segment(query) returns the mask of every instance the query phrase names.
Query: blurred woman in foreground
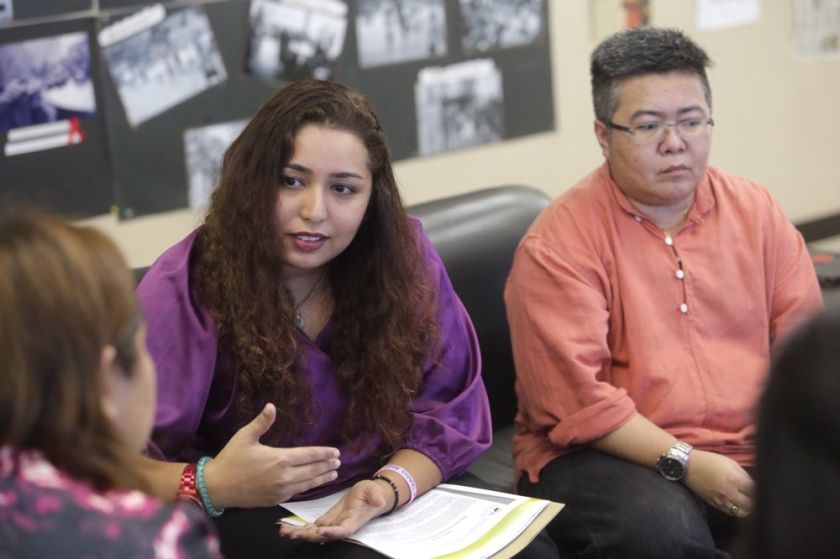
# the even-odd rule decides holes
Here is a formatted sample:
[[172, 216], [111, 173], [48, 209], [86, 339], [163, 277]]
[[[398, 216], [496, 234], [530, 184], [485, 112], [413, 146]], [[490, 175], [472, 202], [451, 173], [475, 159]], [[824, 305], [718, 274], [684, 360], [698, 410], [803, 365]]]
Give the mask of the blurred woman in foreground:
[[134, 280], [117, 248], [102, 233], [43, 215], [22, 214], [0, 217], [0, 439], [0, 557], [219, 557], [217, 540], [207, 521], [192, 507], [172, 507], [142, 492], [147, 486], [141, 473], [133, 466], [150, 433], [155, 406], [155, 370], [145, 346], [145, 328], [133, 290]]

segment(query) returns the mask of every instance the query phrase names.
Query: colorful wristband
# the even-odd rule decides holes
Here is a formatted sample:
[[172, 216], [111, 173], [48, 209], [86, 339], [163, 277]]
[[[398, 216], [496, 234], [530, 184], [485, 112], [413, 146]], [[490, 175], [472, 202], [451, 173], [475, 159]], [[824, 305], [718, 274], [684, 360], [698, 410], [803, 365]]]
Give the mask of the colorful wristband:
[[392, 507], [386, 514], [390, 514], [396, 509], [399, 504], [400, 497], [398, 488], [395, 482], [387, 477], [377, 473], [371, 477], [371, 480], [382, 480], [388, 483], [391, 487], [393, 491], [394, 495], [394, 503]]
[[400, 466], [395, 464], [386, 464], [379, 469], [377, 475], [384, 470], [392, 471], [400, 475], [409, 487], [410, 495], [409, 500], [404, 504], [408, 505], [415, 500], [417, 493], [417, 487], [414, 479], [408, 471]]
[[213, 507], [205, 482], [204, 475], [205, 466], [213, 459], [207, 456], [200, 458], [196, 466], [196, 485], [206, 512], [211, 517], [217, 517], [221, 516], [225, 509]]

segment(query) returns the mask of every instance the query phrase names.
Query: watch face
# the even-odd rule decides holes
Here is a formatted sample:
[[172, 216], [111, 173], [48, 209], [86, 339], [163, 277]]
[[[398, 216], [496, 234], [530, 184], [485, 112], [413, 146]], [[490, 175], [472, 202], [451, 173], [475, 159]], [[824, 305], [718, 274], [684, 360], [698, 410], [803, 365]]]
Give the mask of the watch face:
[[658, 462], [658, 468], [661, 474], [667, 479], [673, 481], [677, 481], [683, 478], [685, 471], [685, 469], [682, 463], [676, 459], [666, 456], [662, 456]]

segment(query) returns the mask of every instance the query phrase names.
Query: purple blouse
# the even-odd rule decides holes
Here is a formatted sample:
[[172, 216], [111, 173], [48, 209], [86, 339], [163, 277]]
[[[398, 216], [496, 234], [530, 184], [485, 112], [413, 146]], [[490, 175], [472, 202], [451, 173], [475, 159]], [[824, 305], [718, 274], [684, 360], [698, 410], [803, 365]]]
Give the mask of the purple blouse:
[[[192, 290], [190, 258], [198, 229], [164, 253], [147, 272], [137, 290], [147, 321], [147, 343], [158, 372], [158, 401], [151, 451], [168, 460], [193, 462], [203, 455], [215, 456], [238, 429], [253, 418], [240, 417], [235, 404], [236, 365], [234, 357], [219, 350], [216, 325], [209, 312]], [[437, 351], [425, 360], [421, 390], [410, 408], [412, 423], [403, 447], [421, 452], [436, 464], [446, 480], [462, 472], [491, 444], [491, 426], [488, 400], [480, 373], [481, 365], [478, 343], [469, 317], [453, 289], [440, 258], [417, 222], [423, 253], [436, 280], [434, 287], [438, 297], [440, 338]], [[370, 450], [355, 451], [339, 437], [347, 402], [335, 375], [335, 364], [328, 351], [335, 330], [329, 322], [314, 342], [301, 332], [297, 333], [305, 375], [310, 385], [314, 423], [306, 425], [299, 436], [291, 440], [273, 430], [262, 438], [262, 443], [274, 446], [335, 446], [341, 451], [341, 463], [337, 479], [294, 498], [311, 498], [334, 492], [372, 474], [381, 464], [381, 458]]]
[[193, 558], [221, 558], [218, 541], [210, 522], [193, 505], [168, 505], [139, 491], [114, 490], [103, 493], [55, 468], [40, 452], [30, 450], [20, 451], [7, 446], [0, 448], [0, 559], [27, 557], [106, 557], [178, 559]]

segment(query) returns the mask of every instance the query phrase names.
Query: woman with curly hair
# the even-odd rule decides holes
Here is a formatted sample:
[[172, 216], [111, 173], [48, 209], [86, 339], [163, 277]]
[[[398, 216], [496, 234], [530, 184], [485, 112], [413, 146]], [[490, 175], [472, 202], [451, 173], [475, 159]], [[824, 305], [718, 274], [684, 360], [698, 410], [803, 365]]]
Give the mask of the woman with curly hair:
[[[194, 497], [217, 522], [225, 555], [231, 557], [373, 554], [369, 549], [340, 542], [374, 517], [389, 513], [445, 480], [462, 473], [489, 446], [491, 435], [489, 408], [480, 373], [480, 356], [472, 325], [419, 221], [407, 215], [400, 199], [383, 130], [369, 102], [360, 94], [333, 81], [302, 80], [280, 90], [265, 103], [226, 153], [219, 182], [203, 225], [158, 258], [137, 289], [149, 323], [149, 347], [159, 369], [159, 395], [152, 450], [168, 462], [146, 461], [161, 495]], [[325, 516], [306, 528], [276, 527], [281, 502], [324, 496], [344, 488], [351, 489]]]
[[145, 345], [145, 329], [135, 296], [133, 278], [116, 246], [95, 229], [74, 226], [51, 216], [20, 212], [0, 217], [0, 397], [0, 557], [52, 558], [57, 557], [148, 557], [220, 557], [212, 525], [191, 507], [169, 505], [145, 493], [150, 488], [135, 458], [148, 439], [152, 427], [155, 392], [155, 369]]

